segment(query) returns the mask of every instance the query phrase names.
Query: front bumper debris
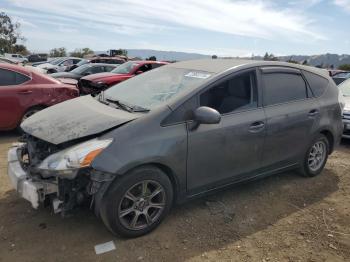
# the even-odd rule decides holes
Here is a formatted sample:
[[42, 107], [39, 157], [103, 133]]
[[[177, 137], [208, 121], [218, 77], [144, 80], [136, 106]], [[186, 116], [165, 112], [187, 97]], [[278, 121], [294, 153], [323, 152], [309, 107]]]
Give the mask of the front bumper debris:
[[13, 186], [18, 193], [21, 197], [27, 200], [31, 203], [33, 208], [37, 209], [40, 203], [44, 201], [48, 194], [53, 194], [58, 193], [58, 187], [57, 182], [53, 181], [38, 179], [31, 176], [23, 169], [18, 153], [18, 150], [20, 150], [20, 146], [15, 146], [9, 149], [8, 156], [8, 175]]

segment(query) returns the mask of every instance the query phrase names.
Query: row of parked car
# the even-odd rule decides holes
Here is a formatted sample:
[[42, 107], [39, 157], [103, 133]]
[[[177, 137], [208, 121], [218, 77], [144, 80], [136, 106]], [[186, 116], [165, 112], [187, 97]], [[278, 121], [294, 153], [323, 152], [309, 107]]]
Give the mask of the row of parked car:
[[[45, 62], [35, 63], [31, 66], [20, 66], [6, 62], [0, 63], [0, 104], [2, 105], [0, 109], [0, 130], [8, 130], [16, 128], [26, 119], [30, 116], [39, 111], [50, 106], [81, 95], [91, 94], [95, 95], [111, 86], [135, 76], [166, 64], [166, 62], [148, 61], [126, 61], [120, 58], [110, 57], [97, 57], [89, 59], [84, 59], [68, 57], [54, 59], [49, 62]], [[38, 70], [38, 68], [45, 70]]]

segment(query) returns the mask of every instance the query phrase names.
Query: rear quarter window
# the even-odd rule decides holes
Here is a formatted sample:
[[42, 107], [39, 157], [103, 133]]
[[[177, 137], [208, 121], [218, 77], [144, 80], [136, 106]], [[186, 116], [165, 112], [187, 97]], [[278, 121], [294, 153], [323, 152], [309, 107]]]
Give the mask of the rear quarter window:
[[319, 97], [323, 95], [323, 94], [326, 90], [329, 84], [329, 80], [325, 78], [315, 74], [307, 71], [303, 71], [303, 73], [313, 93], [315, 97]]

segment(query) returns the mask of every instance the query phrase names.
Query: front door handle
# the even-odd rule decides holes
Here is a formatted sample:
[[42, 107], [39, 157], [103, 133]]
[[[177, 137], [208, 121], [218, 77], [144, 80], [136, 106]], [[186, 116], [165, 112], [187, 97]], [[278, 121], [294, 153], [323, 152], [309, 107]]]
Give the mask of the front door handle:
[[319, 114], [319, 111], [316, 109], [311, 110], [308, 114], [308, 116], [313, 117], [314, 117]]
[[33, 92], [30, 90], [22, 90], [24, 91], [19, 91], [18, 94], [30, 94]]
[[265, 123], [261, 121], [257, 121], [257, 122], [252, 123], [249, 128], [249, 132], [255, 133], [259, 132], [263, 130], [265, 126]]

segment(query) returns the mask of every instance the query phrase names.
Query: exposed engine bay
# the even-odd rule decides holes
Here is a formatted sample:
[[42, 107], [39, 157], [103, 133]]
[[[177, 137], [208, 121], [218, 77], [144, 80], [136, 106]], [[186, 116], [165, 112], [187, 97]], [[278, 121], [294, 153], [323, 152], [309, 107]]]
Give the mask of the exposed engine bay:
[[[64, 150], [77, 143], [77, 141], [64, 143], [59, 145], [55, 145], [35, 137], [28, 134], [24, 134], [19, 144], [15, 145], [17, 156], [21, 166], [26, 174], [26, 183], [30, 182], [35, 186], [34, 191], [38, 191], [38, 198], [29, 195], [29, 197], [33, 207], [36, 208], [40, 205], [51, 206], [55, 214], [59, 212], [63, 216], [76, 207], [83, 204], [89, 205], [91, 208], [95, 207], [95, 196], [99, 191], [102, 185], [113, 180], [114, 175], [103, 174], [89, 167], [82, 168], [69, 173], [48, 171], [48, 173], [38, 167], [47, 157], [57, 152]], [[30, 194], [29, 190], [25, 190], [26, 194]]]

